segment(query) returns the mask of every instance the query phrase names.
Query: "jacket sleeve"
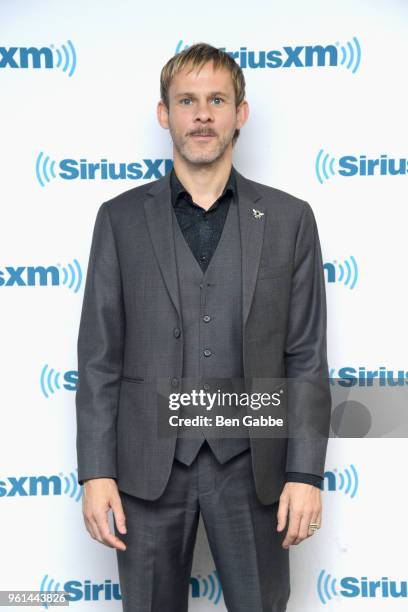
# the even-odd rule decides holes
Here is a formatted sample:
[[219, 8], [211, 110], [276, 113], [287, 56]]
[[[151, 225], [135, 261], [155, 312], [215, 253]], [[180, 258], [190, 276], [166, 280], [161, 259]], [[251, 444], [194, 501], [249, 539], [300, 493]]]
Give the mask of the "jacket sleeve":
[[77, 344], [78, 370], [79, 379], [76, 394], [77, 435], [76, 440], [79, 485], [89, 478], [106, 477], [117, 478], [116, 451], [116, 425], [123, 357], [123, 345], [125, 321], [120, 268], [108, 207], [103, 203], [97, 212], [91, 244]]
[[323, 479], [319, 476], [312, 474], [303, 473], [295, 472], [286, 472], [285, 477], [286, 475], [286, 482], [295, 482], [307, 484], [310, 484], [322, 490], [323, 488]]
[[296, 241], [294, 264], [285, 351], [285, 366], [288, 389], [287, 415], [289, 428], [286, 468], [286, 472], [301, 472], [324, 477], [324, 467], [330, 426], [331, 408], [331, 398], [327, 357], [326, 324], [326, 306], [325, 283], [320, 243], [315, 219], [311, 206], [306, 202], [300, 221]]

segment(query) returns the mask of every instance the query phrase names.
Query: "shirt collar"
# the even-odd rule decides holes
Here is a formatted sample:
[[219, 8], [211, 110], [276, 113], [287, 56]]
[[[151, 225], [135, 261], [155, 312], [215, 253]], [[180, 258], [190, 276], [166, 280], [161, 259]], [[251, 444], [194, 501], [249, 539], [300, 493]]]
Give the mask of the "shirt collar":
[[[177, 176], [175, 172], [174, 167], [172, 167], [170, 174], [171, 195], [172, 201], [173, 206], [175, 206], [181, 194], [185, 193], [191, 196], [181, 182]], [[228, 192], [226, 191], [231, 191], [233, 195], [236, 195], [236, 170], [232, 164], [230, 174], [223, 191], [221, 195], [218, 199], [224, 196]], [[232, 198], [233, 202], [236, 198]]]

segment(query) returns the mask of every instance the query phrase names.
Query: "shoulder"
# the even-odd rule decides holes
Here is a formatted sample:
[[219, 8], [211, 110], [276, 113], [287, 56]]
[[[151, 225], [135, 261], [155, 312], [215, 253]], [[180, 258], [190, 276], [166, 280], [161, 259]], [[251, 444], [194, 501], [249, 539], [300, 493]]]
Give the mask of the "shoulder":
[[309, 206], [308, 202], [298, 197], [291, 193], [263, 183], [249, 179], [245, 177], [245, 179], [262, 197], [268, 205], [277, 208], [293, 210], [302, 214]]
[[309, 219], [312, 222], [314, 214], [311, 206], [307, 201], [291, 193], [263, 183], [255, 181], [241, 175], [246, 185], [252, 192], [256, 192], [260, 198], [256, 201], [260, 208], [265, 207], [266, 211], [280, 218], [293, 223], [298, 224], [303, 220]]
[[142, 204], [146, 197], [153, 183], [158, 181], [153, 181], [129, 189], [105, 201], [101, 206], [110, 213], [113, 214], [122, 210], [125, 210], [130, 207], [134, 208], [138, 204]]
[[144, 209], [143, 204], [149, 196], [148, 194], [154, 185], [159, 183], [165, 179], [163, 176], [162, 178], [142, 184], [124, 191], [113, 197], [103, 202], [99, 207], [97, 216], [107, 217], [114, 228], [123, 226], [133, 221], [140, 222], [144, 213]]

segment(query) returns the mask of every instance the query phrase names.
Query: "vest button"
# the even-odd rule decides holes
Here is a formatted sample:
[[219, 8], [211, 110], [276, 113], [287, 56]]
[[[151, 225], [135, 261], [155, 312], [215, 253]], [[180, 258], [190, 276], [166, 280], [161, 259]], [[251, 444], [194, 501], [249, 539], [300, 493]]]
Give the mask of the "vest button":
[[176, 338], [180, 337], [181, 333], [180, 329], [177, 327], [175, 328], [174, 329], [174, 335]]
[[207, 315], [204, 315], [203, 317], [203, 321], [205, 322], [209, 322], [211, 320], [211, 316]]
[[207, 357], [211, 356], [212, 352], [210, 349], [205, 349], [203, 352], [206, 357]]
[[175, 377], [173, 379], [172, 377], [171, 384], [173, 387], [177, 387], [179, 384], [179, 379]]

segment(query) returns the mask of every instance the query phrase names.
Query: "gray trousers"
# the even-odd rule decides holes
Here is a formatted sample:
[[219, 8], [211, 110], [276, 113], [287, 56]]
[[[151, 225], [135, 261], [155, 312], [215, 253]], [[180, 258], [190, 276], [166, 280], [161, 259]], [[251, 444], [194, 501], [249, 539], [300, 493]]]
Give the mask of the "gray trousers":
[[[120, 534], [115, 527], [115, 534], [127, 544], [127, 551], [117, 550], [118, 568], [124, 612], [187, 612], [193, 555], [200, 512], [224, 597], [225, 604], [229, 612], [285, 612], [290, 592], [289, 565], [289, 550], [280, 546], [286, 532], [276, 532], [278, 502], [267, 506], [262, 505], [257, 498], [253, 479], [250, 448], [223, 464], [219, 464], [206, 441], [189, 467], [175, 459], [165, 492], [157, 500], [145, 500], [120, 492], [127, 523], [127, 535]], [[213, 601], [209, 600], [208, 605], [213, 606]]]

